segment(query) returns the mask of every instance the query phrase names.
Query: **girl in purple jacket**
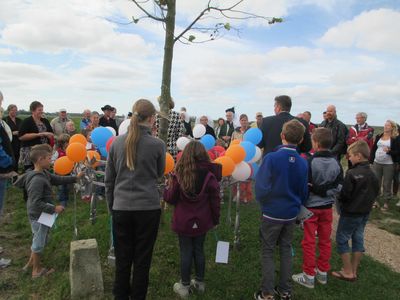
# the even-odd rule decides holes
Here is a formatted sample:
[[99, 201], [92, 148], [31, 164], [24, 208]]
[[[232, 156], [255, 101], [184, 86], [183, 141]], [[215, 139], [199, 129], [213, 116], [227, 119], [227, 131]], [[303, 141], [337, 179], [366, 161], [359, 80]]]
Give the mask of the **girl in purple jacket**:
[[[206, 234], [212, 227], [217, 228], [219, 222], [220, 212], [220, 196], [219, 198], [220, 187], [218, 183], [221, 179], [222, 167], [220, 164], [212, 163], [209, 155], [205, 147], [201, 142], [195, 141], [191, 141], [184, 149], [169, 182], [169, 186], [164, 192], [164, 198], [166, 202], [175, 205], [171, 229], [178, 234], [180, 249], [180, 258], [181, 278], [180, 282], [174, 284], [174, 291], [184, 298], [188, 298], [190, 285], [204, 293], [205, 256], [203, 249]], [[190, 280], [191, 267], [193, 257], [195, 268], [195, 279]]]

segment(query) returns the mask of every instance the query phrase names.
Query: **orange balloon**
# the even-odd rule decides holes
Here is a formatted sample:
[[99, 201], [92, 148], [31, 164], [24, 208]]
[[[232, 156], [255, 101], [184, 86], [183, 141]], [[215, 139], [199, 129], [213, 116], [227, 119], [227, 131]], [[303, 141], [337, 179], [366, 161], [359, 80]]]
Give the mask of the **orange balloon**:
[[87, 153], [86, 147], [80, 143], [76, 142], [74, 143], [70, 143], [66, 150], [67, 157], [72, 161], [75, 162], [80, 162], [86, 159]]
[[239, 139], [234, 139], [236, 140], [231, 141], [230, 145], [237, 145], [242, 142], [243, 142], [243, 141]]
[[65, 175], [71, 172], [73, 168], [74, 164], [67, 156], [63, 156], [56, 160], [54, 164], [54, 170], [57, 174], [61, 175]]
[[235, 164], [237, 164], [243, 161], [246, 155], [245, 149], [241, 146], [239, 145], [231, 145], [226, 151], [225, 157], [229, 157], [233, 160]]
[[224, 156], [216, 159], [214, 162], [222, 165], [222, 176], [228, 176], [232, 174], [235, 168], [235, 164], [233, 160], [229, 157]]
[[[87, 155], [89, 156], [90, 160], [91, 160], [94, 155], [98, 161], [99, 160], [101, 159], [101, 158], [99, 153], [95, 151], [91, 150], [92, 151], [87, 151]], [[96, 162], [92, 165], [93, 168], [98, 166], [99, 164], [100, 163]]]
[[174, 160], [172, 156], [168, 153], [166, 153], [166, 163], [165, 170], [164, 174], [167, 174], [171, 172], [174, 166]]
[[70, 139], [69, 143], [71, 144], [77, 142], [83, 144], [86, 148], [87, 142], [87, 141], [85, 137], [81, 134], [77, 134], [73, 135]]

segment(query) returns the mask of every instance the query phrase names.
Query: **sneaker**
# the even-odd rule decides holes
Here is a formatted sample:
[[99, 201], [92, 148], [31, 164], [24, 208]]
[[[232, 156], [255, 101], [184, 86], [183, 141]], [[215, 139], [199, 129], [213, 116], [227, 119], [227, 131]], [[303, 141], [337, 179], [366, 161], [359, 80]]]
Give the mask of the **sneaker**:
[[104, 198], [104, 197], [100, 195], [96, 198], [99, 200], [103, 200]]
[[275, 299], [273, 295], [264, 295], [262, 291], [258, 291], [254, 293], [254, 298], [257, 300], [262, 300], [266, 299], [269, 300], [273, 300]]
[[314, 289], [315, 279], [314, 281], [314, 276], [307, 275], [307, 274], [303, 272], [303, 273], [293, 275], [292, 277], [293, 281], [294, 281], [308, 288], [313, 289]]
[[234, 202], [238, 201], [237, 200], [237, 196], [236, 196], [231, 200]]
[[199, 282], [194, 279], [192, 279], [190, 283], [190, 285], [199, 290], [199, 292], [205, 293], [205, 289], [204, 282]]
[[289, 292], [284, 292], [280, 291], [279, 287], [277, 285], [274, 289], [275, 294], [279, 296], [282, 300], [290, 300], [291, 298], [291, 293]]
[[0, 257], [0, 268], [4, 268], [8, 267], [11, 263], [12, 260], [10, 259], [5, 259]]
[[327, 272], [323, 272], [319, 270], [316, 267], [315, 271], [316, 273], [315, 278], [317, 279], [319, 283], [323, 284], [327, 284]]
[[190, 285], [186, 286], [183, 285], [181, 281], [179, 282], [174, 284], [173, 289], [176, 293], [177, 293], [183, 298], [188, 298], [189, 294]]
[[400, 199], [396, 204], [397, 207], [400, 207]]

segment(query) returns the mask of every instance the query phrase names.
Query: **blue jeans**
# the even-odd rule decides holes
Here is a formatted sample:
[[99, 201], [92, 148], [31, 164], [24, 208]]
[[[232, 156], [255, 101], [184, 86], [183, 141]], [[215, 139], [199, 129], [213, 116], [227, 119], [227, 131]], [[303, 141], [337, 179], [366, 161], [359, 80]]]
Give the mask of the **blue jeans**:
[[190, 285], [190, 277], [192, 262], [194, 258], [194, 260], [196, 281], [200, 282], [204, 282], [205, 266], [205, 257], [203, 247], [206, 235], [206, 234], [195, 237], [187, 237], [179, 235], [178, 236], [180, 248], [180, 264], [182, 284], [186, 286]]
[[6, 191], [7, 179], [0, 179], [0, 220], [3, 212], [3, 208], [5, 199]]
[[67, 185], [61, 185], [57, 186], [58, 191], [58, 195], [60, 204], [61, 205], [65, 207], [67, 202], [69, 201], [69, 192], [70, 188], [68, 183]]
[[49, 240], [50, 236], [50, 227], [47, 226], [39, 223], [35, 220], [30, 220], [30, 222], [33, 235], [34, 233], [33, 242], [31, 247], [31, 251], [37, 254], [41, 254], [43, 251]]
[[340, 216], [336, 236], [336, 241], [339, 254], [348, 253], [350, 252], [349, 241], [351, 238], [352, 242], [352, 252], [365, 252], [364, 243], [364, 229], [368, 220], [369, 220], [369, 215], [367, 215], [363, 217], [346, 217]]

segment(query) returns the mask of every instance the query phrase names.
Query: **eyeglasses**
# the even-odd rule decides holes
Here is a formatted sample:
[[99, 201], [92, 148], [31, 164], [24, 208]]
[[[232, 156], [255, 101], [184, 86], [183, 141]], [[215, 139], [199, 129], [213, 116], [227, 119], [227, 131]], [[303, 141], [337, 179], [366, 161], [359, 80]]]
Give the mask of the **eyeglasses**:
[[209, 121], [206, 119], [202, 119], [199, 121]]

